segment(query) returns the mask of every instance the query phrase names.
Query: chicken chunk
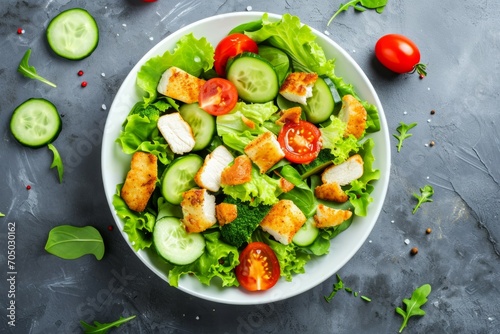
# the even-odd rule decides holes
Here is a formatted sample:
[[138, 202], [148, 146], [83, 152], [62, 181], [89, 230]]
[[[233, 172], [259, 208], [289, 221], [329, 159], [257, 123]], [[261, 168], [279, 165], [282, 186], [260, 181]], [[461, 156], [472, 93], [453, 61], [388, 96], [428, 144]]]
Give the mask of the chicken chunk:
[[298, 230], [300, 229], [307, 219], [300, 209], [290, 200], [281, 200], [273, 206], [261, 222], [260, 225], [262, 229], [274, 237], [276, 240], [285, 245], [289, 244]]
[[158, 84], [157, 89], [159, 93], [172, 98], [188, 104], [198, 102], [199, 92], [205, 81], [194, 76], [177, 67], [173, 66], [166, 70], [163, 74]]
[[231, 223], [233, 221], [237, 218], [238, 213], [237, 206], [236, 204], [225, 203], [221, 203], [217, 205], [216, 206], [216, 218], [220, 226]]
[[232, 162], [234, 158], [227, 148], [221, 144], [209, 154], [206, 157], [202, 167], [198, 171], [194, 178], [194, 180], [199, 187], [215, 192], [220, 189], [221, 180], [221, 176], [224, 169]]
[[355, 154], [342, 163], [338, 165], [334, 165], [329, 167], [325, 169], [322, 175], [322, 179], [323, 183], [336, 183], [341, 186], [349, 184], [353, 181], [359, 178], [363, 175], [363, 162], [362, 158], [359, 154]]
[[339, 112], [338, 116], [341, 120], [347, 124], [347, 126], [344, 134], [345, 138], [351, 134], [358, 139], [362, 137], [365, 131], [367, 118], [367, 114], [366, 110], [362, 104], [355, 98], [351, 95], [346, 95], [342, 97], [342, 107]]
[[120, 194], [122, 198], [130, 209], [139, 212], [144, 211], [149, 200], [155, 188], [157, 180], [157, 157], [153, 154], [142, 152], [135, 152], [132, 157], [130, 170], [127, 174], [125, 181]]
[[315, 195], [317, 198], [340, 203], [343, 203], [347, 201], [349, 197], [342, 189], [338, 183], [334, 182], [330, 183], [326, 183], [316, 187], [315, 190]]
[[221, 185], [238, 185], [246, 183], [251, 181], [252, 177], [251, 173], [252, 171], [252, 163], [249, 157], [245, 155], [241, 155], [236, 157], [233, 164], [231, 166], [227, 166], [222, 172], [221, 177]]
[[315, 224], [317, 228], [324, 228], [333, 227], [337, 226], [341, 224], [352, 216], [352, 211], [348, 210], [337, 209], [331, 208], [320, 203], [317, 208], [316, 214], [314, 216]]
[[299, 123], [301, 116], [302, 111], [301, 107], [293, 107], [282, 111], [281, 110], [280, 117], [275, 123], [279, 125], [283, 125], [288, 121], [289, 121], [296, 124]]
[[307, 105], [307, 98], [312, 97], [312, 90], [315, 83], [319, 76], [315, 73], [294, 72], [289, 74], [281, 86], [279, 93], [288, 100], [299, 103], [303, 105]]
[[195, 144], [195, 140], [193, 132], [190, 126], [181, 116], [178, 112], [164, 115], [159, 118], [157, 124], [158, 129], [169, 145], [170, 149], [177, 154], [183, 154], [191, 151]]
[[248, 156], [259, 168], [261, 173], [265, 173], [273, 166], [282, 159], [283, 159], [285, 155], [276, 137], [273, 133], [269, 132], [265, 132], [252, 141], [245, 147], [244, 151]]
[[182, 222], [185, 225], [187, 232], [194, 233], [202, 232], [214, 225], [216, 222], [215, 196], [209, 194], [206, 189], [192, 189], [183, 193], [183, 198], [181, 205], [183, 215]]

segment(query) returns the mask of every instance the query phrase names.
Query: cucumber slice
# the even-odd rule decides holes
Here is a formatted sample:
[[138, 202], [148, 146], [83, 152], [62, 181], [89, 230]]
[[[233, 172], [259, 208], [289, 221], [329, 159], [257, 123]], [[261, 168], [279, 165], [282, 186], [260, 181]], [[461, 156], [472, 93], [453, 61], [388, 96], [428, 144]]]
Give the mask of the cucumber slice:
[[272, 100], [278, 95], [279, 86], [278, 77], [274, 68], [267, 60], [254, 53], [245, 52], [232, 59], [228, 64], [227, 75], [227, 79], [234, 84], [238, 92], [239, 97], [247, 102], [256, 103], [264, 103]]
[[337, 115], [342, 106], [342, 101], [337, 89], [335, 85], [332, 80], [329, 77], [325, 76], [320, 77], [323, 79], [328, 86], [334, 100], [334, 104], [335, 104], [333, 113]]
[[59, 134], [62, 128], [62, 122], [56, 107], [48, 100], [41, 98], [32, 98], [25, 101], [14, 110], [10, 122], [10, 130], [16, 140], [23, 145], [34, 148], [42, 147], [55, 140]]
[[199, 103], [195, 103], [191, 104], [185, 104], [180, 107], [179, 112], [181, 116], [190, 126], [193, 132], [195, 139], [195, 145], [191, 151], [197, 151], [206, 148], [210, 143], [215, 132], [216, 126], [215, 117], [209, 114], [199, 107]]
[[52, 19], [47, 27], [46, 34], [49, 46], [57, 55], [70, 60], [79, 60], [88, 57], [97, 47], [99, 40], [99, 30], [96, 22], [92, 15], [85, 10], [80, 8], [74, 8], [62, 12]]
[[180, 204], [183, 200], [182, 193], [197, 186], [194, 180], [194, 177], [203, 164], [203, 159], [199, 156], [194, 154], [190, 154], [178, 158], [173, 161], [163, 173], [161, 181], [161, 192], [164, 198], [171, 204]]
[[258, 54], [272, 64], [277, 74], [280, 85], [286, 78], [290, 71], [290, 61], [287, 54], [283, 51], [277, 48], [271, 46], [263, 45], [259, 45], [258, 50]]
[[319, 77], [314, 85], [312, 90], [313, 94], [307, 101], [307, 108], [304, 108], [304, 112], [306, 113], [306, 117], [309, 122], [317, 124], [322, 122], [328, 120], [334, 111], [335, 103], [334, 99], [331, 92], [330, 88], [327, 84], [323, 78]]
[[195, 261], [204, 253], [205, 245], [205, 239], [200, 233], [188, 233], [179, 218], [171, 217], [164, 217], [156, 221], [153, 232], [153, 243], [158, 254], [164, 259], [172, 264], [181, 265], [189, 264]]
[[314, 218], [310, 217], [299, 230], [295, 235], [292, 240], [293, 243], [299, 246], [308, 246], [312, 244], [316, 239], [319, 234], [319, 229], [315, 225]]

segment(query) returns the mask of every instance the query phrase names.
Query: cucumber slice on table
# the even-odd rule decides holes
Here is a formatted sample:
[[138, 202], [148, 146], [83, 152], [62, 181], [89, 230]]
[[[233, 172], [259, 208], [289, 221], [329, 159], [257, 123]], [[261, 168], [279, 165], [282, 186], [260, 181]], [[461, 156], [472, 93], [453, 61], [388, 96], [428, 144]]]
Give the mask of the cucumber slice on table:
[[179, 112], [181, 116], [190, 126], [193, 132], [195, 139], [195, 145], [191, 151], [197, 151], [203, 149], [208, 146], [211, 142], [216, 128], [215, 118], [199, 107], [199, 103], [194, 103], [192, 104], [185, 104], [180, 107]]
[[312, 218], [311, 216], [297, 232], [292, 239], [293, 243], [299, 246], [309, 246], [315, 241], [319, 234], [319, 229], [315, 225], [313, 216]]
[[183, 201], [182, 193], [197, 186], [194, 180], [194, 177], [203, 164], [204, 160], [199, 156], [195, 154], [188, 154], [190, 155], [183, 156], [176, 159], [170, 164], [163, 174], [161, 182], [161, 192], [164, 198], [171, 204], [179, 204]]
[[253, 53], [245, 52], [231, 59], [228, 64], [227, 75], [227, 79], [234, 84], [238, 92], [239, 97], [248, 102], [255, 103], [263, 103], [271, 101], [277, 96], [279, 89], [278, 77], [272, 64], [258, 55]]
[[23, 145], [34, 148], [42, 147], [55, 140], [59, 134], [62, 128], [62, 122], [56, 107], [48, 100], [41, 98], [31, 98], [24, 102], [15, 109], [10, 120], [10, 130], [16, 140]]
[[156, 221], [153, 232], [153, 243], [158, 254], [167, 261], [173, 264], [180, 265], [184, 265], [189, 264], [195, 261], [203, 254], [205, 247], [205, 239], [200, 233], [188, 233], [180, 220], [174, 217], [164, 217]]
[[79, 8], [74, 8], [62, 12], [52, 19], [47, 27], [46, 34], [50, 48], [58, 55], [69, 60], [79, 60], [88, 57], [97, 47], [99, 39], [99, 30], [95, 19], [86, 10]]

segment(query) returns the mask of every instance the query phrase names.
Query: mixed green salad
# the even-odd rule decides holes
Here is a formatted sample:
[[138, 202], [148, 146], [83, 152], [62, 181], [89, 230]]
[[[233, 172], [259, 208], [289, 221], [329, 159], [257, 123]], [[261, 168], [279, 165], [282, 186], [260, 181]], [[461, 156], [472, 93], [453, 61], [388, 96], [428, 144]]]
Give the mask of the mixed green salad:
[[[315, 73], [326, 83], [334, 105], [328, 116], [315, 124], [321, 132], [321, 146], [316, 158], [308, 163], [294, 163], [284, 158], [263, 174], [254, 164], [252, 168], [251, 181], [236, 185], [224, 185], [214, 194], [218, 202], [238, 204], [238, 219], [221, 227], [218, 223], [197, 235], [203, 239], [203, 246], [199, 256], [189, 264], [171, 264], [167, 274], [170, 285], [178, 286], [180, 277], [191, 273], [203, 284], [219, 284], [225, 287], [240, 286], [235, 270], [240, 261], [240, 254], [248, 243], [263, 242], [272, 249], [279, 263], [281, 277], [289, 281], [297, 274], [304, 273], [306, 265], [311, 259], [329, 253], [331, 239], [348, 228], [357, 216], [366, 216], [368, 207], [372, 199], [370, 195], [380, 174], [373, 166], [375, 158], [372, 153], [374, 141], [364, 135], [359, 138], [344, 135], [346, 124], [337, 115], [344, 96], [351, 95], [361, 102], [367, 113], [365, 134], [380, 131], [378, 112], [375, 106], [359, 99], [354, 87], [335, 75], [335, 60], [326, 58], [324, 51], [315, 41], [316, 36], [308, 26], [302, 25], [298, 17], [287, 14], [277, 21], [264, 14], [261, 19], [238, 26], [227, 33], [243, 33], [257, 43], [260, 51], [270, 47], [282, 51], [279, 61], [264, 53], [258, 57], [266, 58], [276, 72], [280, 84], [290, 72]], [[138, 212], [130, 209], [119, 194], [123, 184], [119, 184], [113, 202], [117, 214], [124, 223], [124, 229], [135, 251], [151, 248], [157, 250], [154, 239], [155, 225], [166, 218], [181, 221], [183, 213], [178, 201], [169, 201], [165, 196], [165, 189], [171, 189], [176, 184], [161, 184], [170, 180], [164, 177], [173, 163], [187, 156], [198, 156], [200, 161], [222, 144], [235, 157], [245, 153], [245, 147], [258, 136], [269, 131], [278, 137], [282, 127], [277, 121], [283, 108], [298, 105], [281, 99], [277, 93], [267, 102], [249, 102], [250, 99], [241, 97], [230, 112], [219, 116], [209, 116], [213, 121], [213, 133], [206, 123], [200, 123], [198, 118], [188, 121], [196, 133], [210, 134], [206, 144], [187, 154], [175, 154], [156, 125], [160, 116], [182, 110], [186, 104], [156, 92], [162, 73], [174, 66], [205, 80], [219, 76], [214, 68], [214, 47], [203, 37], [198, 39], [192, 33], [180, 38], [173, 50], [149, 59], [138, 72], [136, 84], [144, 93], [143, 100], [138, 102], [128, 114], [117, 142], [125, 153], [146, 152], [155, 155], [158, 160], [158, 178], [155, 189], [144, 211]], [[334, 208], [352, 211], [352, 216], [336, 227], [319, 228], [309, 242], [293, 242], [283, 244], [259, 227], [259, 223], [273, 205], [284, 199], [291, 200], [310, 222], [319, 204]], [[314, 190], [321, 183], [321, 173], [326, 166], [340, 164], [356, 154], [363, 158], [363, 176], [342, 187], [350, 200], [339, 203], [316, 198]], [[279, 186], [281, 177], [293, 184], [293, 189], [286, 192]], [[309, 119], [307, 114], [314, 106], [303, 106], [302, 119]], [[197, 187], [193, 180], [186, 180], [193, 188]], [[316, 228], [308, 223], [302, 228]], [[320, 108], [322, 103], [315, 98]]]

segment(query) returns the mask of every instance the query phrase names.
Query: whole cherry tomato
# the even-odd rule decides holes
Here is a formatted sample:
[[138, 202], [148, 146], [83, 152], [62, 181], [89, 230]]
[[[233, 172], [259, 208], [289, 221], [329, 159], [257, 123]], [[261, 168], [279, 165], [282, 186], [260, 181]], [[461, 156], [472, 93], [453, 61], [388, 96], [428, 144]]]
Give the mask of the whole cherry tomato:
[[258, 47], [255, 41], [254, 41], [249, 37], [244, 34], [240, 33], [235, 33], [225, 37], [220, 41], [216, 47], [214, 57], [214, 67], [216, 72], [219, 76], [224, 77], [226, 73], [226, 66], [228, 59], [237, 55], [243, 52], [247, 52], [258, 53]]
[[238, 93], [236, 88], [233, 83], [228, 80], [221, 78], [212, 78], [205, 82], [203, 86], [201, 87], [199, 95], [199, 106], [208, 113], [215, 116], [222, 115], [230, 112], [235, 106], [238, 100]]
[[390, 70], [397, 73], [412, 73], [416, 71], [422, 77], [426, 75], [426, 65], [421, 63], [420, 62], [420, 51], [414, 42], [405, 36], [398, 34], [389, 34], [381, 37], [377, 42], [375, 46], [375, 54], [378, 60], [386, 67]]
[[262, 242], [253, 242], [248, 244], [240, 254], [239, 259], [240, 263], [235, 269], [235, 273], [238, 281], [243, 288], [250, 291], [259, 291], [269, 289], [275, 285], [281, 274], [279, 262], [273, 250], [266, 244]]

